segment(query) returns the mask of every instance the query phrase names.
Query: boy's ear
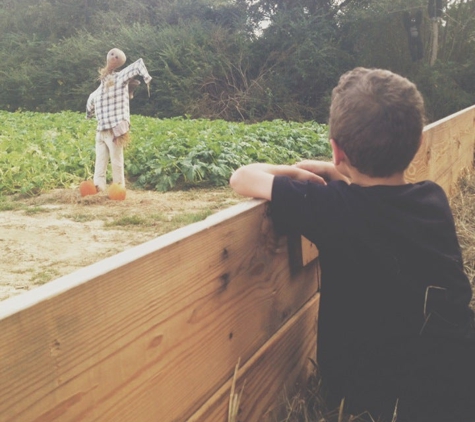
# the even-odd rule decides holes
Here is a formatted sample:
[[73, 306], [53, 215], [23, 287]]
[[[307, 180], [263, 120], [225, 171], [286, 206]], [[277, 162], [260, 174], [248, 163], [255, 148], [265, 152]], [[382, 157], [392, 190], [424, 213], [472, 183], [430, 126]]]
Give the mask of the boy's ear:
[[331, 149], [332, 147], [333, 162], [335, 166], [339, 165], [346, 157], [346, 155], [343, 150], [340, 149], [340, 148], [334, 139], [330, 139]]

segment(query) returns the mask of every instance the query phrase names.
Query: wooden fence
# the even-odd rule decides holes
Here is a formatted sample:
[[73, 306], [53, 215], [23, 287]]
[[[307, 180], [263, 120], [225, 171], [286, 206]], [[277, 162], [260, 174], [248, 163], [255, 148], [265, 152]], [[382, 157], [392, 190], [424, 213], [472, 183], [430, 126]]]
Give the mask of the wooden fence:
[[[285, 410], [282, 404], [304, 384], [316, 352], [316, 328], [319, 298], [319, 272], [316, 248], [304, 239], [277, 238], [266, 214], [267, 203], [251, 199], [196, 223], [155, 239], [18, 296], [0, 302], [0, 422], [73, 422], [88, 421], [111, 422], [228, 422], [228, 402], [234, 379], [236, 393], [242, 391], [238, 420], [242, 422], [273, 421]], [[424, 144], [407, 173], [411, 181], [428, 178], [439, 182], [450, 195], [462, 168], [473, 166], [475, 108], [470, 108], [426, 127]]]

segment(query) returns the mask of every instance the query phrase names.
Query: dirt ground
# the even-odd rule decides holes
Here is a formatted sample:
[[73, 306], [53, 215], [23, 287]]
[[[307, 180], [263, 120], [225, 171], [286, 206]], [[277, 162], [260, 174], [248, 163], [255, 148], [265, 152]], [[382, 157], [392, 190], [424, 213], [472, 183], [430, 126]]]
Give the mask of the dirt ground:
[[205, 190], [202, 189], [162, 193], [149, 191], [127, 190], [127, 198], [123, 201], [114, 201], [109, 199], [105, 193], [84, 197], [80, 196], [78, 189], [60, 189], [32, 198], [10, 198], [0, 202], [0, 301], [23, 292], [72, 272], [180, 227], [203, 219], [214, 212], [236, 204], [243, 199], [234, 194], [229, 188]]

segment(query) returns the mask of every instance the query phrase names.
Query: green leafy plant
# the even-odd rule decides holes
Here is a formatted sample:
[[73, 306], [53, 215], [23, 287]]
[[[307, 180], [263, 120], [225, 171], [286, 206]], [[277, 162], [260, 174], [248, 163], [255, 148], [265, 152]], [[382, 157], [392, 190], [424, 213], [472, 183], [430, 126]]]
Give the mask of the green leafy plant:
[[30, 195], [60, 187], [70, 187], [91, 176], [93, 171], [94, 155], [94, 126], [78, 113], [66, 112], [55, 114], [24, 112], [9, 113], [1, 111], [0, 116], [2, 123], [0, 130], [0, 193], [5, 194], [19, 193], [26, 195]]
[[218, 186], [227, 184], [232, 171], [240, 166], [251, 162], [292, 163], [302, 159], [324, 156], [329, 158], [330, 152], [327, 140], [327, 127], [314, 122], [298, 123], [278, 120], [253, 124], [232, 123], [221, 120], [208, 120], [202, 119], [192, 120], [183, 118], [162, 120], [136, 116], [134, 128], [140, 126], [142, 130], [133, 134], [133, 141], [128, 154], [129, 159], [126, 164], [127, 175], [140, 187], [165, 191], [173, 188], [204, 183]]
[[[329, 157], [330, 151], [327, 140], [327, 127], [314, 122], [297, 123], [280, 120], [252, 124], [228, 122], [223, 120], [192, 119], [184, 118], [162, 119], [133, 115], [131, 125], [131, 144], [125, 151], [125, 170], [127, 179], [138, 188], [163, 191], [194, 186], [221, 186], [226, 185], [233, 170], [242, 165], [252, 162], [293, 163], [299, 160], [322, 156]], [[96, 122], [86, 120], [84, 114], [75, 112], [47, 113], [0, 111], [2, 122], [0, 129], [0, 195], [13, 194], [32, 195], [58, 188], [76, 188], [81, 181], [92, 178], [94, 168], [95, 152], [94, 145]]]

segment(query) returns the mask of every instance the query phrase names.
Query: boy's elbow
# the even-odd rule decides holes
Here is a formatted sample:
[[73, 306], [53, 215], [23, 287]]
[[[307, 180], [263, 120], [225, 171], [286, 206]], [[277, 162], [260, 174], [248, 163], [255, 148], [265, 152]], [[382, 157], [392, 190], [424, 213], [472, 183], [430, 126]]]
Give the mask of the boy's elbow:
[[240, 168], [233, 172], [233, 173], [230, 178], [229, 183], [231, 188], [237, 193], [241, 195], [248, 196], [248, 190], [246, 180], [246, 176], [245, 172], [246, 171], [241, 168]]
[[252, 170], [246, 166], [238, 169], [231, 175], [229, 182], [230, 186], [233, 190], [233, 191], [242, 196], [263, 199], [271, 200], [272, 178], [269, 174], [267, 178], [264, 172], [260, 173]]
[[237, 170], [233, 172], [229, 180], [229, 184], [231, 188], [232, 188], [235, 192], [239, 185], [239, 170]]

